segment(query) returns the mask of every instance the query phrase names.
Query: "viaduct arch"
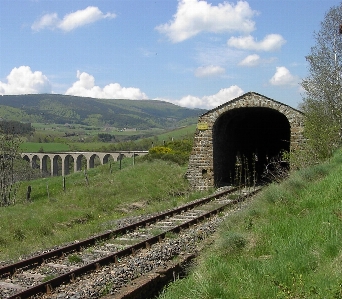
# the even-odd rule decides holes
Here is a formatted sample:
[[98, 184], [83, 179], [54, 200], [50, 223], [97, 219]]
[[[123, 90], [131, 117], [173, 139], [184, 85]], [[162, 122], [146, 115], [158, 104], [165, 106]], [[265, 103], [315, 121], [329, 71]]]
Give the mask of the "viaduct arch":
[[[112, 152], [108, 153], [100, 152], [66, 152], [44, 153], [22, 153], [21, 156], [24, 159], [29, 162], [32, 168], [37, 168], [39, 167], [42, 173], [48, 173], [48, 164], [50, 160], [50, 164], [51, 176], [64, 175], [69, 174], [70, 170], [70, 163], [73, 163], [74, 172], [80, 171], [82, 168], [82, 159], [84, 158], [86, 161], [86, 169], [95, 168], [95, 159], [98, 158], [101, 165], [108, 163], [111, 158], [115, 161], [119, 161], [121, 159], [125, 157], [133, 157], [145, 155], [149, 152], [147, 151], [122, 151], [120, 152]], [[61, 173], [58, 173], [59, 164], [61, 164]]]
[[201, 190], [231, 184], [235, 174], [235, 170], [239, 160], [248, 161], [249, 168], [255, 167], [256, 175], [260, 176], [266, 164], [272, 157], [276, 157], [283, 151], [296, 151], [303, 141], [303, 112], [254, 92], [249, 92], [243, 95], [215, 108], [200, 116], [198, 122], [192, 151], [186, 176], [193, 189]]

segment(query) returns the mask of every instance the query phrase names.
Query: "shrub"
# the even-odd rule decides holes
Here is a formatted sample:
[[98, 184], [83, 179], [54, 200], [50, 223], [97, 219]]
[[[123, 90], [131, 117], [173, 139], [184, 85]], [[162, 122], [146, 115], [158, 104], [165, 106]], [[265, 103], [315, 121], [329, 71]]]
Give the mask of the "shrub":
[[157, 146], [155, 147], [154, 147], [149, 150], [149, 154], [153, 155], [154, 154], [166, 154], [172, 152], [172, 149], [168, 147], [161, 146]]
[[184, 139], [184, 140], [168, 142], [167, 145], [169, 147], [175, 152], [185, 153], [190, 154], [192, 149], [193, 143], [191, 140]]
[[192, 150], [192, 142], [188, 140], [183, 140], [179, 141], [172, 141], [165, 144], [165, 146], [157, 146], [150, 149], [148, 155], [144, 156], [144, 160], [150, 161], [155, 159], [159, 159], [176, 163], [180, 165], [184, 165], [188, 162], [191, 150]]

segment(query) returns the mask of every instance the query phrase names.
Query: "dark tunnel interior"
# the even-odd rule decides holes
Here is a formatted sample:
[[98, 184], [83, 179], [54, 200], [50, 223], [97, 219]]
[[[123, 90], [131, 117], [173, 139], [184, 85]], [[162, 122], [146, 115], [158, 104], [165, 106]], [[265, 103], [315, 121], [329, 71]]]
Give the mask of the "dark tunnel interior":
[[[283, 150], [290, 151], [290, 125], [285, 115], [273, 109], [261, 107], [247, 107], [241, 108], [233, 109], [221, 115], [214, 124], [213, 133], [213, 144], [214, 176], [215, 186], [221, 186], [235, 183], [237, 177], [242, 173], [246, 176], [259, 181], [267, 163], [273, 158], [277, 157]], [[235, 170], [243, 164], [244, 169], [239, 171]], [[242, 163], [238, 163], [237, 156]]]

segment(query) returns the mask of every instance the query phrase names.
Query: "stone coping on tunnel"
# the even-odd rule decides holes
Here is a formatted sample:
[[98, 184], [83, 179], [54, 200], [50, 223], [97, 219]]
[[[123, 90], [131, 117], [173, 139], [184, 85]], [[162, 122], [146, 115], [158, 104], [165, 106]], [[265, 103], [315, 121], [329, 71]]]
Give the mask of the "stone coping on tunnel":
[[[249, 92], [248, 92], [240, 96], [218, 106], [206, 112], [199, 117], [201, 117], [211, 113], [214, 111], [218, 110], [223, 107], [227, 106], [227, 104], [231, 105], [235, 105], [234, 104], [242, 99], [247, 99], [248, 97], [252, 97], [257, 100], [260, 101], [261, 98], [262, 100], [262, 102], [265, 103], [265, 101], [269, 101], [277, 105], [288, 108], [299, 113], [300, 114], [304, 115], [304, 113], [303, 112], [288, 105], [275, 100], [255, 92], [251, 92], [253, 91]], [[252, 104], [256, 104], [255, 102]], [[258, 102], [258, 103], [260, 106], [259, 102]]]

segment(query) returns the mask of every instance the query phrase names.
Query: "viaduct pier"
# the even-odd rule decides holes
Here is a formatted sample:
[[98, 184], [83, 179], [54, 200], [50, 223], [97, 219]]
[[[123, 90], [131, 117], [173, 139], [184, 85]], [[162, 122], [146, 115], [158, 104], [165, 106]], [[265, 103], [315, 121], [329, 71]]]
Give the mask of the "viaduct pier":
[[39, 168], [42, 173], [51, 173], [51, 176], [67, 175], [72, 172], [82, 171], [82, 163], [84, 168], [85, 165], [87, 169], [94, 168], [96, 161], [102, 165], [107, 163], [111, 161], [119, 161], [126, 157], [133, 158], [137, 156], [141, 156], [146, 155], [149, 151], [121, 151], [119, 152], [74, 152], [32, 153], [22, 153], [21, 156], [23, 159], [29, 162], [32, 168]]

